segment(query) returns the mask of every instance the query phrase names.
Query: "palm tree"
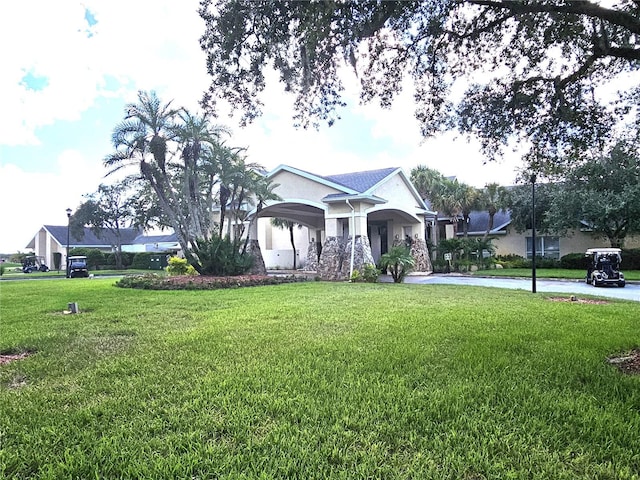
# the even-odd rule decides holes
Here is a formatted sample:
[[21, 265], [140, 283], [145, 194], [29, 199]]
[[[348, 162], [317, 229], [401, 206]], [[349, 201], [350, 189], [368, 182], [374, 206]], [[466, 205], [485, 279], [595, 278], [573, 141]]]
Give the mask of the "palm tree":
[[296, 270], [297, 266], [296, 261], [297, 253], [294, 240], [294, 228], [297, 226], [300, 230], [303, 226], [291, 220], [275, 217], [271, 218], [271, 224], [276, 227], [289, 230], [290, 242], [292, 246], [293, 252], [293, 270]]
[[138, 103], [126, 104], [124, 121], [117, 125], [112, 134], [112, 143], [116, 149], [115, 153], [107, 156], [104, 162], [106, 166], [115, 168], [109, 173], [114, 172], [127, 165], [126, 159], [131, 163], [139, 163], [142, 175], [146, 177], [152, 174], [151, 164], [164, 173], [166, 166], [167, 143], [173, 136], [174, 119], [178, 113], [178, 109], [173, 109], [170, 102], [163, 104], [154, 92], [138, 91]]
[[460, 188], [458, 192], [463, 222], [463, 231], [464, 237], [468, 237], [468, 226], [470, 214], [473, 210], [477, 209], [479, 205], [480, 191], [474, 187], [464, 184], [460, 184]]
[[127, 104], [125, 108], [125, 119], [113, 130], [112, 141], [115, 151], [105, 157], [103, 164], [110, 169], [107, 176], [123, 168], [134, 165], [139, 166], [141, 177], [149, 183], [156, 195], [161, 208], [177, 235], [182, 249], [190, 263], [197, 269], [197, 261], [192, 257], [190, 248], [192, 244], [186, 223], [179, 207], [179, 202], [172, 187], [171, 178], [167, 171], [167, 156], [168, 144], [175, 136], [175, 120], [179, 110], [171, 107], [171, 102], [163, 104], [154, 92], [138, 91], [138, 103]]
[[192, 115], [188, 110], [184, 109], [178, 114], [183, 122], [173, 128], [176, 139], [181, 145], [182, 172], [184, 176], [182, 184], [187, 213], [191, 231], [195, 238], [208, 239], [211, 231], [211, 208], [213, 204], [213, 190], [216, 184], [220, 168], [215, 153], [217, 153], [221, 145], [220, 136], [229, 132], [224, 126], [211, 126], [206, 115], [200, 116]]
[[433, 208], [444, 213], [449, 216], [456, 226], [459, 218], [461, 217], [463, 221], [463, 225], [464, 237], [468, 236], [468, 221], [471, 211], [477, 207], [479, 194], [477, 189], [463, 183], [445, 178], [441, 186], [440, 193], [432, 199]]
[[508, 190], [504, 187], [496, 183], [490, 183], [485, 186], [480, 195], [480, 202], [481, 208], [486, 209], [489, 215], [489, 219], [486, 232], [482, 238], [486, 240], [494, 226], [494, 218], [497, 212], [505, 210], [508, 206]]
[[383, 254], [380, 258], [380, 263], [383, 271], [389, 271], [395, 283], [401, 283], [406, 275], [412, 270], [415, 265], [415, 260], [411, 255], [407, 247], [400, 245], [391, 248], [387, 253]]
[[445, 177], [441, 173], [436, 170], [429, 168], [424, 165], [419, 165], [412, 169], [410, 175], [411, 181], [420, 195], [422, 199], [428, 199], [433, 202], [433, 197], [439, 194], [445, 181]]

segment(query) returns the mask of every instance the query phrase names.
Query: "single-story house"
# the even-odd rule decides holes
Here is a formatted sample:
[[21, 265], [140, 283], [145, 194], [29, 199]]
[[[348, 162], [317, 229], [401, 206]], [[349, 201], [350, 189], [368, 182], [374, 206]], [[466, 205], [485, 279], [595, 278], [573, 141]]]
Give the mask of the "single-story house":
[[425, 237], [426, 218], [434, 213], [428, 210], [409, 178], [400, 167], [323, 176], [285, 165], [281, 165], [265, 175], [277, 187], [273, 190], [282, 200], [268, 202], [260, 209], [249, 212], [249, 218], [257, 215], [257, 221], [248, 223], [248, 233], [253, 252], [259, 252], [267, 267], [280, 263], [291, 264], [291, 257], [286, 257], [285, 252], [292, 252], [287, 232], [270, 226], [270, 218], [276, 217], [292, 221], [303, 227], [297, 234], [302, 259], [299, 263], [305, 270], [314, 271], [323, 279], [347, 279], [354, 269], [362, 271], [365, 265], [374, 265], [393, 245], [409, 244], [419, 272], [430, 272], [432, 268]]
[[[536, 231], [536, 255], [556, 260], [568, 254], [585, 252], [588, 248], [603, 247], [611, 247], [609, 242], [604, 236], [594, 236], [592, 231], [585, 222], [577, 222], [577, 228], [562, 236]], [[515, 254], [527, 258], [532, 258], [533, 233], [531, 228], [519, 233], [511, 224], [511, 212], [502, 210], [495, 213], [493, 227], [488, 234], [496, 251], [496, 255]], [[467, 231], [469, 237], [484, 237], [489, 224], [489, 214], [485, 211], [472, 211], [469, 216]], [[625, 242], [625, 248], [640, 248], [640, 236], [629, 236]], [[458, 224], [456, 229], [451, 230], [460, 239], [463, 235], [462, 220], [457, 220]], [[452, 225], [448, 218], [438, 218], [441, 225]]]
[[[114, 234], [105, 229], [99, 237], [89, 228], [85, 228], [83, 238], [77, 238], [69, 231], [67, 226], [43, 225], [26, 246], [26, 248], [32, 250], [35, 255], [44, 257], [44, 262], [52, 269], [54, 264], [53, 258], [56, 251], [62, 255], [60, 264], [65, 266], [67, 243], [70, 249], [77, 248], [96, 248], [106, 253], [115, 251], [116, 240]], [[122, 250], [126, 252], [160, 252], [175, 251], [180, 248], [175, 234], [147, 236], [137, 229], [124, 228], [120, 230]]]

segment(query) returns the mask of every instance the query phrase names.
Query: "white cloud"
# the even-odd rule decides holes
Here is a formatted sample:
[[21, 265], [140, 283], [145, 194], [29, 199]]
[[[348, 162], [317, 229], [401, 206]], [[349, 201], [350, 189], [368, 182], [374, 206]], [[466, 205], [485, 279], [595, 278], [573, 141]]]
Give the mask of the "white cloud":
[[[203, 54], [198, 47], [198, 38], [203, 29], [202, 22], [196, 13], [198, 1], [166, 2], [147, 0], [133, 2], [120, 0], [105, 2], [96, 0], [84, 2], [39, 0], [28, 2], [13, 2], [5, 7], [0, 25], [0, 43], [16, 48], [2, 48], [3, 74], [0, 78], [0, 93], [3, 106], [3, 115], [0, 120], [0, 145], [37, 144], [34, 129], [61, 120], [78, 120], [83, 111], [92, 106], [98, 96], [112, 94], [104, 89], [106, 76], [119, 80], [122, 85], [117, 94], [134, 101], [137, 89], [156, 89], [163, 97], [174, 98], [181, 105], [195, 107], [206, 85], [207, 80]], [[40, 91], [33, 91], [20, 81], [28, 72], [47, 79], [48, 84]], [[97, 22], [91, 29], [85, 18], [85, 5], [93, 14]]]
[[0, 177], [3, 181], [0, 193], [1, 216], [4, 227], [0, 233], [0, 253], [11, 253], [17, 250], [25, 251], [25, 246], [43, 224], [65, 225], [67, 220], [65, 210], [69, 208], [75, 209], [83, 200], [82, 195], [96, 191], [103, 179], [104, 171], [100, 165], [84, 157], [78, 151], [66, 150], [55, 160], [59, 167], [58, 173], [30, 173], [13, 164], [0, 165]]

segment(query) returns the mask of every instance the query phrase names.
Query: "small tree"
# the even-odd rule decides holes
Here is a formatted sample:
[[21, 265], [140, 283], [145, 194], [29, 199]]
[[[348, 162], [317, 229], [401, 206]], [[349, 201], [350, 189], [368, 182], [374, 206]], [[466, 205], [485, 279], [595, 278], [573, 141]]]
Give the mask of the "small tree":
[[294, 236], [294, 228], [297, 226], [300, 230], [302, 227], [302, 225], [290, 220], [279, 218], [271, 218], [271, 224], [276, 227], [283, 229], [287, 229], [289, 232], [289, 237], [293, 252], [293, 270], [296, 270], [297, 266], [297, 253], [295, 245]]
[[123, 269], [121, 257], [122, 253], [122, 240], [121, 229], [131, 225], [136, 218], [135, 203], [126, 195], [130, 185], [126, 182], [118, 185], [99, 185], [97, 192], [86, 196], [87, 200], [81, 204], [71, 218], [71, 228], [74, 238], [81, 240], [84, 235], [84, 225], [89, 226], [94, 234], [99, 238], [104, 237], [105, 230], [112, 234], [114, 251], [117, 269]]
[[415, 265], [415, 260], [411, 255], [409, 249], [403, 246], [394, 246], [386, 253], [381, 256], [380, 261], [381, 267], [383, 271], [388, 271], [391, 275], [395, 283], [401, 283], [407, 274], [412, 270]]

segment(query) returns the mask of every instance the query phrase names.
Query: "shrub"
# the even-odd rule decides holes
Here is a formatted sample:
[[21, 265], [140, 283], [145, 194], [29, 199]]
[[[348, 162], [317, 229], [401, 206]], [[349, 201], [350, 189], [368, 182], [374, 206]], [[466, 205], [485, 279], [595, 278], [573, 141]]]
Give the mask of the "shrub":
[[128, 275], [115, 282], [115, 286], [122, 288], [131, 288], [153, 290], [159, 289], [157, 286], [162, 279], [159, 275], [151, 273], [146, 273], [142, 275]]
[[353, 283], [362, 281], [363, 279], [359, 271], [360, 270], [354, 269], [352, 272], [350, 280]]
[[144, 252], [137, 252], [133, 257], [131, 264], [131, 268], [138, 269], [150, 269], [151, 265], [151, 258], [154, 253]]
[[224, 276], [230, 276], [241, 275], [247, 272], [251, 267], [253, 262], [253, 258], [242, 250], [242, 240], [238, 239], [231, 240], [228, 235], [222, 238], [215, 236], [208, 240], [197, 240], [198, 254], [203, 275]]
[[167, 273], [174, 276], [191, 275], [196, 275], [197, 273], [192, 265], [189, 264], [186, 259], [181, 258], [176, 256], [172, 256], [168, 261], [168, 265], [166, 268]]
[[536, 267], [538, 268], [542, 268], [555, 269], [560, 268], [560, 260], [547, 257], [541, 257], [537, 256], [536, 259]]
[[560, 267], [564, 269], [586, 269], [588, 261], [584, 253], [571, 253], [561, 257], [560, 262]]
[[449, 273], [450, 270], [448, 261], [443, 260], [441, 259], [437, 259], [432, 262], [432, 266], [434, 274], [435, 273]]
[[499, 255], [496, 257], [496, 261], [502, 264], [504, 268], [531, 268], [531, 261], [526, 259], [520, 255], [512, 254], [508, 254], [506, 255]]
[[380, 272], [376, 266], [372, 264], [365, 264], [362, 272], [356, 269], [352, 273], [351, 278], [351, 282], [357, 282], [376, 283], [378, 279]]
[[366, 264], [362, 276], [363, 280], [368, 283], [376, 283], [378, 279], [380, 273], [376, 266], [372, 264]]
[[[122, 267], [127, 268], [132, 265], [135, 253], [131, 252], [121, 252]], [[104, 264], [113, 267], [116, 265], [115, 257], [115, 253], [109, 253], [106, 257]]]
[[623, 249], [621, 254], [622, 256], [622, 268], [628, 270], [640, 270], [640, 248], [634, 249]]

